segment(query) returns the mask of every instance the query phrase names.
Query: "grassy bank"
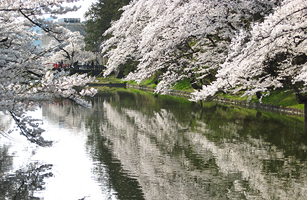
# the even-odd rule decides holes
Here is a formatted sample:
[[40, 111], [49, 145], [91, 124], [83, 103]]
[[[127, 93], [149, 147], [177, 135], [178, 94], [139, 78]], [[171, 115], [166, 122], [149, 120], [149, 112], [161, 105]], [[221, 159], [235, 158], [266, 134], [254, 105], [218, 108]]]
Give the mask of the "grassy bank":
[[[277, 89], [279, 90], [272, 91], [270, 95], [262, 99], [262, 102], [266, 104], [281, 106], [286, 107], [290, 107], [300, 109], [304, 109], [304, 105], [303, 104], [299, 104], [294, 93], [287, 91], [283, 89]], [[194, 90], [191, 85], [189, 79], [185, 79], [181, 81], [174, 87], [174, 90], [178, 90], [182, 91], [193, 92]], [[109, 78], [97, 77], [98, 83], [105, 84], [123, 83], [122, 79], [115, 78], [112, 76], [107, 77]], [[242, 100], [246, 100], [249, 98], [247, 97], [241, 97], [242, 93], [237, 95], [222, 94], [218, 94], [218, 97], [219, 96], [230, 99]], [[147, 80], [141, 83], [140, 85], [142, 85], [154, 88], [156, 87], [155, 81], [156, 82], [155, 78], [154, 77], [152, 78]], [[254, 102], [259, 102], [256, 96], [254, 96], [251, 101]], [[102, 92], [108, 89], [104, 87], [99, 90]], [[137, 84], [136, 82], [130, 81], [127, 83], [132, 84]]]
[[[271, 91], [270, 95], [262, 98], [262, 103], [279, 106], [295, 108], [300, 109], [304, 109], [304, 105], [303, 104], [299, 104], [294, 93], [292, 92], [281, 89], [279, 89], [277, 90]], [[247, 97], [241, 97], [241, 95], [229, 95], [221, 94], [219, 95], [229, 99], [243, 100], [247, 100], [249, 98]], [[253, 96], [251, 102], [259, 102], [256, 96]]]

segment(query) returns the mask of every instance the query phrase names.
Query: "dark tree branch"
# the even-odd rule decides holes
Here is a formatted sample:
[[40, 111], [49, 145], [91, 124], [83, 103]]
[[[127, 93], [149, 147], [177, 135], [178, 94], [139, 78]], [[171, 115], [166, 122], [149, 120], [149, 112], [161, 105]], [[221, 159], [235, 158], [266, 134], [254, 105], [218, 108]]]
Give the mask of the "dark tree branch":
[[30, 130], [25, 127], [21, 124], [21, 121], [13, 111], [9, 111], [9, 112], [11, 115], [17, 126], [21, 132], [22, 135], [26, 137], [29, 141], [36, 144], [40, 146], [50, 146], [52, 145], [52, 141], [48, 141], [44, 140], [44, 139], [41, 135], [41, 133], [44, 131], [42, 130], [37, 132], [39, 133], [35, 133], [35, 130]]
[[[57, 34], [61, 34], [58, 32], [56, 32], [49, 28], [50, 27], [44, 26], [41, 24], [37, 22], [36, 22], [29, 17], [29, 16], [24, 13], [22, 9], [17, 10], [28, 20], [33, 24], [39, 27], [44, 31], [48, 33], [49, 32]], [[62, 40], [59, 39], [55, 37], [53, 38], [60, 43], [62, 43]]]
[[0, 41], [0, 42], [4, 42], [3, 43], [7, 41], [8, 41], [8, 37], [5, 38], [1, 40]]
[[36, 73], [30, 70], [27, 70], [26, 72], [34, 75], [38, 77], [43, 77], [43, 75], [41, 74]]
[[212, 35], [209, 35], [209, 34], [205, 37], [212, 43], [212, 47], [216, 47], [217, 46], [213, 39], [212, 40]]
[[61, 50], [65, 52], [66, 55], [62, 55], [65, 57], [69, 60], [71, 60], [71, 57], [68, 51], [63, 48], [60, 48]]

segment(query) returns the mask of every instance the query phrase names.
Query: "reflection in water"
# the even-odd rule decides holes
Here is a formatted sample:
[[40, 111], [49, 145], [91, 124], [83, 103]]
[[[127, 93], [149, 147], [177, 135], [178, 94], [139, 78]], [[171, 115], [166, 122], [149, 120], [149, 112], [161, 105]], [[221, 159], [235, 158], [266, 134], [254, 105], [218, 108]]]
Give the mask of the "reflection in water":
[[[91, 99], [93, 105], [93, 109], [86, 109], [69, 102], [64, 101], [42, 107], [42, 114], [47, 122], [45, 138], [55, 141], [53, 146], [46, 148], [42, 147], [31, 149], [32, 159], [52, 164], [52, 170], [53, 176], [44, 180], [46, 191], [40, 191], [37, 196], [46, 199], [147, 199], [257, 199], [307, 199], [307, 169], [306, 165], [307, 147], [307, 139], [303, 132], [303, 123], [301, 119], [228, 106], [218, 105], [214, 103], [205, 103], [201, 109], [197, 104], [183, 99], [149, 94], [132, 93], [125, 91], [106, 93]], [[14, 165], [16, 158], [11, 156], [9, 149], [14, 148], [14, 144], [10, 146], [2, 145], [0, 153], [1, 158], [6, 158], [5, 162], [0, 162], [0, 174], [7, 174]], [[47, 176], [50, 172], [40, 173]], [[30, 191], [38, 191], [39, 187]], [[28, 196], [34, 194], [30, 192]]]
[[0, 174], [1, 176], [5, 173], [9, 171], [13, 163], [13, 159], [10, 155], [9, 157], [8, 151], [9, 147], [7, 145], [3, 145], [0, 149]]
[[[304, 136], [297, 133], [302, 131], [302, 121], [295, 122], [295, 118], [273, 115], [269, 118], [268, 114], [259, 115], [256, 111], [241, 110], [213, 104], [201, 110], [193, 103], [171, 102], [167, 99], [154, 100], [149, 96], [133, 95], [126, 93], [118, 93], [108, 98], [96, 98], [94, 102], [95, 117], [88, 119], [91, 127], [91, 132], [99, 138], [103, 138], [100, 144], [104, 144], [104, 148], [108, 147], [112, 154], [121, 164], [126, 173], [137, 180], [143, 193], [145, 199], [271, 199], [307, 199], [306, 192], [306, 140]], [[92, 153], [101, 151], [101, 146], [93, 147], [91, 142]]]
[[33, 199], [40, 199], [34, 196], [34, 192], [36, 192], [44, 189], [44, 179], [52, 176], [53, 174], [49, 171], [53, 165], [38, 165], [38, 163], [31, 163], [24, 168], [18, 170], [12, 174], [9, 173], [0, 177], [0, 199], [24, 200]]
[[[33, 194], [37, 191], [44, 190], [44, 184], [45, 178], [51, 177], [53, 175], [50, 171], [52, 165], [44, 164], [46, 165], [41, 165], [37, 162], [33, 163], [29, 163], [25, 166], [21, 166], [14, 170], [13, 162], [14, 160], [14, 155], [11, 154], [10, 149], [11, 145], [2, 142], [0, 137], [1, 146], [0, 144], [0, 199], [24, 200], [33, 199], [39, 199]], [[0, 134], [2, 138], [6, 138], [13, 139], [8, 133], [13, 121], [11, 117], [0, 112]]]
[[0, 137], [9, 137], [7, 133], [9, 130], [12, 124], [12, 120], [11, 117], [10, 117], [4, 113], [2, 112], [0, 112]]

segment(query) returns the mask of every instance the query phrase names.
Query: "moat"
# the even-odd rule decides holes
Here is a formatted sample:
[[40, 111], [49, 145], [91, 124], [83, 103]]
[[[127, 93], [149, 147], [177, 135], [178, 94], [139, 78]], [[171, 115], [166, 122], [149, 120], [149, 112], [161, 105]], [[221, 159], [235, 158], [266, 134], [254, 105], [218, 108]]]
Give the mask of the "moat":
[[89, 99], [92, 103], [92, 108], [84, 108], [65, 100], [50, 104], [44, 103], [37, 111], [27, 113], [34, 118], [44, 119], [43, 127], [46, 131], [43, 135], [45, 139], [55, 141], [51, 147], [40, 147], [28, 141], [16, 131], [10, 134], [4, 132], [13, 126], [13, 121], [7, 116], [1, 114], [1, 121], [0, 154], [0, 199], [27, 199], [62, 200], [133, 199], [174, 199], [178, 200], [203, 199], [307, 199], [307, 137], [304, 132], [304, 124], [301, 118], [263, 112], [232, 106], [221, 105], [215, 102], [200, 105], [182, 98], [155, 95], [149, 93], [124, 90], [101, 94]]

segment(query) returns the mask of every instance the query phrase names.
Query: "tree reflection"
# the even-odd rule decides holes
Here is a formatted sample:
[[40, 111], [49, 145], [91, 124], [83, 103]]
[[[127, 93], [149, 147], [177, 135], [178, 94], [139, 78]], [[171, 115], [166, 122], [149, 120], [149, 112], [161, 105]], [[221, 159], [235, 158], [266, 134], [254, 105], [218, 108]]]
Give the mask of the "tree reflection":
[[59, 99], [61, 100], [56, 100], [53, 104], [49, 103], [45, 104], [44, 105], [42, 110], [43, 116], [48, 116], [48, 122], [51, 123], [60, 123], [60, 126], [66, 127], [68, 128], [73, 127], [79, 129], [82, 127], [82, 123], [84, 120], [84, 116], [88, 116], [91, 115], [92, 110], [81, 106], [78, 104], [67, 99]]
[[107, 148], [127, 172], [139, 182], [145, 197], [149, 199], [153, 198], [158, 194], [160, 199], [197, 199], [201, 197], [212, 199], [243, 199], [252, 197], [267, 199], [275, 199], [288, 198], [305, 199], [306, 195], [301, 192], [307, 188], [305, 183], [306, 171], [306, 150], [307, 142], [303, 132], [303, 122], [297, 118], [262, 112], [261, 116], [257, 111], [211, 103], [205, 104], [201, 107], [189, 102], [181, 102], [163, 97], [157, 97], [118, 91], [115, 96], [104, 96], [104, 98], [95, 98], [93, 105], [95, 116], [88, 117], [88, 126], [104, 140], [98, 143], [92, 142], [96, 146], [94, 153], [103, 148], [97, 144], [105, 144]]
[[298, 118], [263, 112], [230, 106], [221, 105], [216, 103], [206, 103], [201, 106], [183, 99], [137, 93], [119, 92], [104, 94], [92, 99], [93, 110], [84, 111], [69, 105], [57, 108], [48, 107], [45, 112], [58, 113], [56, 117], [65, 117], [67, 125], [72, 124], [83, 125], [90, 130], [87, 147], [96, 165], [95, 171], [97, 178], [107, 190], [115, 190], [118, 199], [247, 199], [253, 197], [257, 199], [303, 199], [307, 197], [303, 192], [307, 187], [306, 181], [307, 173], [307, 141], [303, 131], [304, 126], [302, 121]]
[[136, 178], [132, 177], [126, 172], [122, 165], [120, 160], [116, 159], [109, 148], [107, 139], [105, 138], [97, 132], [92, 134], [89, 138], [88, 144], [91, 148], [91, 152], [95, 161], [99, 161], [103, 166], [106, 172], [106, 174], [101, 173], [102, 167], [96, 164], [97, 170], [96, 168], [96, 173], [98, 177], [98, 180], [103, 181], [107, 181], [109, 186], [115, 190], [117, 198], [127, 200], [131, 199], [139, 200], [143, 200], [144, 198], [142, 190]]
[[11, 155], [10, 157], [8, 154], [8, 149], [10, 148], [6, 145], [2, 146], [4, 147], [0, 147], [0, 176], [1, 176], [10, 169], [13, 163], [13, 159]]
[[[9, 137], [9, 134], [15, 131], [18, 131], [22, 135], [29, 141], [32, 143], [36, 144], [43, 147], [51, 146], [52, 145], [52, 141], [45, 140], [42, 136], [42, 135], [45, 130], [40, 127], [42, 124], [42, 120], [38, 119], [35, 119], [31, 117], [26, 115], [23, 111], [0, 111], [0, 137]], [[14, 126], [13, 127], [12, 122], [14, 122]]]
[[[25, 200], [40, 199], [35, 197], [34, 196], [34, 191], [39, 191], [44, 189], [44, 179], [53, 175], [50, 171], [52, 165], [47, 164], [45, 165], [39, 165], [39, 163], [31, 163], [26, 166], [25, 167], [14, 172], [10, 172], [13, 167], [13, 162], [14, 156], [10, 155], [9, 150], [10, 146], [4, 144], [0, 146], [0, 199]], [[29, 141], [36, 144], [40, 146], [49, 146], [53, 143], [45, 140], [41, 135], [44, 130], [38, 127], [41, 121], [39, 121], [23, 115], [21, 116], [11, 111], [9, 116], [1, 112], [0, 125], [0, 132], [2, 137], [7, 137], [11, 139], [8, 134], [10, 131], [13, 120], [21, 134], [21, 135], [25, 136]]]
[[45, 147], [51, 146], [53, 142], [45, 140], [42, 136], [42, 134], [45, 130], [40, 127], [40, 125], [42, 122], [42, 120], [34, 119], [28, 116], [20, 115], [12, 111], [9, 112], [15, 122], [16, 125], [21, 134], [22, 135], [26, 137], [30, 142], [36, 144], [40, 146]]
[[[16, 171], [12, 174], [3, 174], [2, 168], [0, 173], [2, 174], [0, 178], [0, 199], [27, 200], [40, 199], [34, 196], [34, 192], [44, 190], [44, 179], [54, 175], [50, 172], [52, 165], [48, 164], [42, 165], [37, 164], [39, 163], [31, 163], [24, 168]], [[3, 165], [7, 165], [7, 163]]]

